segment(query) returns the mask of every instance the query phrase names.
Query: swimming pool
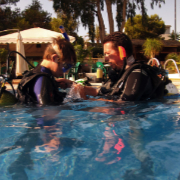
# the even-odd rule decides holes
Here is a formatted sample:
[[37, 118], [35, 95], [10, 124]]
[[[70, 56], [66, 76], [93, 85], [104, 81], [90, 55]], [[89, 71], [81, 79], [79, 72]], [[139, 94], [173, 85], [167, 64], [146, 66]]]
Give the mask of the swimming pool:
[[174, 180], [180, 178], [180, 106], [180, 101], [179, 96], [173, 96], [161, 101], [152, 101], [135, 103], [128, 102], [118, 105], [114, 103], [97, 101], [85, 101], [69, 103], [58, 106], [38, 107], [12, 106], [0, 108], [0, 175], [0, 179], [5, 180], [51, 180], [72, 180], [76, 179], [81, 180], [94, 180], [98, 179], [111, 180], [135, 180], [149, 180], [153, 179], [160, 180]]

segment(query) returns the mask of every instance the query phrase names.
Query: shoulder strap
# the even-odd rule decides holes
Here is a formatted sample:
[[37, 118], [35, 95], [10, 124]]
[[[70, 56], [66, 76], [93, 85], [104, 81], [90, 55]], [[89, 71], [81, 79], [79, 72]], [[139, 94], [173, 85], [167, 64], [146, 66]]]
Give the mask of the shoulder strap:
[[[125, 71], [123, 75], [120, 79], [116, 84], [112, 92], [111, 91], [111, 95], [113, 95], [121, 93], [124, 88], [124, 86], [126, 82], [128, 77], [131, 73], [133, 70], [137, 69], [141, 69], [147, 72], [151, 79], [153, 87], [152, 93], [148, 96], [151, 97], [159, 97], [164, 95], [164, 91], [165, 85], [164, 87], [165, 82], [159, 77], [157, 76], [159, 75], [164, 76], [165, 74], [165, 73], [164, 69], [159, 68], [154, 66], [153, 67], [144, 63], [140, 62], [137, 62], [131, 66]], [[157, 91], [158, 93], [155, 92]]]
[[28, 71], [25, 73], [21, 81], [18, 85], [17, 91], [18, 97], [18, 98], [21, 102], [25, 102], [26, 104], [27, 99], [30, 99], [30, 101], [36, 103], [36, 102], [31, 96], [28, 91], [29, 91], [29, 89], [28, 84], [32, 82], [33, 80], [34, 79], [39, 76], [46, 76], [52, 79], [53, 79], [52, 76], [47, 73], [46, 73], [39, 71], [39, 68], [35, 68], [35, 69]]
[[143, 64], [144, 63], [136, 63], [134, 64], [127, 69], [122, 76], [117, 82], [115, 85], [113, 90], [110, 95], [114, 95], [119, 93], [124, 87], [126, 81], [131, 72], [135, 69], [137, 69], [142, 68]]

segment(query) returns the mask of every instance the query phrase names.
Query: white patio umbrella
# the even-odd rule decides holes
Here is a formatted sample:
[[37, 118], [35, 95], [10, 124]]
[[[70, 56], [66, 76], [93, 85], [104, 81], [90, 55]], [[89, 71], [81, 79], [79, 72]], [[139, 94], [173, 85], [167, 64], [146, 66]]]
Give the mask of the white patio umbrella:
[[[29, 70], [28, 65], [28, 64], [17, 52], [16, 59], [16, 76], [22, 76], [22, 73], [27, 70]], [[16, 51], [20, 53], [25, 57], [25, 54], [24, 45], [22, 41], [22, 37], [20, 33], [21, 32], [18, 32], [17, 39], [16, 47]]]

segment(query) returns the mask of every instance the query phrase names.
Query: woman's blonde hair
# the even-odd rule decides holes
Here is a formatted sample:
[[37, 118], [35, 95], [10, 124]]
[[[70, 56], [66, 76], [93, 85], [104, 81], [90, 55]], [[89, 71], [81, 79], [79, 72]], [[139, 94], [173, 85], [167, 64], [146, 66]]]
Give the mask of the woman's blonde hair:
[[67, 61], [71, 62], [73, 59], [74, 65], [76, 62], [76, 54], [73, 46], [70, 42], [65, 39], [61, 39], [60, 37], [56, 38], [53, 38], [53, 40], [52, 44], [49, 44], [45, 50], [44, 52], [43, 59], [51, 60], [51, 56], [54, 54], [57, 54], [62, 62], [69, 62]]

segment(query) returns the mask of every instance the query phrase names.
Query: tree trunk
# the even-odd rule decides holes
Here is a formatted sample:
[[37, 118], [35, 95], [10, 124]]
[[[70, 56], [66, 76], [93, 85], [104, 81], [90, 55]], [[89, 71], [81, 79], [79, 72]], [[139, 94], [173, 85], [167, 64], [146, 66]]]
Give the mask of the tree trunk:
[[122, 13], [123, 17], [122, 16], [123, 19], [120, 30], [122, 32], [124, 28], [126, 21], [126, 12], [127, 0], [124, 0], [123, 5], [123, 15]]
[[112, 12], [112, 2], [111, 4], [110, 0], [106, 0], [106, 4], [108, 16], [109, 24], [109, 29], [110, 27], [109, 32], [110, 34], [114, 32], [114, 22]]
[[101, 12], [100, 5], [100, 0], [98, 0], [96, 1], [97, 9], [97, 15], [99, 23], [99, 30], [101, 43], [102, 43], [105, 36], [105, 27]]

